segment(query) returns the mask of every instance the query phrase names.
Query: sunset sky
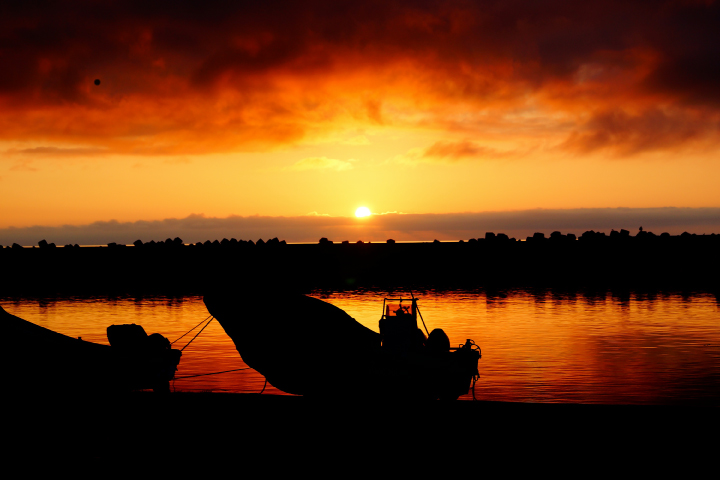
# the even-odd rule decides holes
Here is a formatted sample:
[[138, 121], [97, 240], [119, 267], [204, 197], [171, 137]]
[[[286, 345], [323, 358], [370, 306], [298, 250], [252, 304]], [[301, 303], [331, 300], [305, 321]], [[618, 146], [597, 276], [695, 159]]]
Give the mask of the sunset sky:
[[[77, 243], [163, 239], [177, 231], [187, 241], [278, 236], [289, 241], [311, 241], [323, 236], [352, 240], [419, 240], [470, 238], [503, 228], [518, 236], [562, 227], [571, 231], [650, 228], [671, 232], [720, 233], [720, 3], [713, 1], [618, 2], [538, 1], [333, 1], [291, 2], [2, 2], [0, 11], [0, 243], [49, 241]], [[362, 205], [377, 215], [358, 220], [353, 213]]]

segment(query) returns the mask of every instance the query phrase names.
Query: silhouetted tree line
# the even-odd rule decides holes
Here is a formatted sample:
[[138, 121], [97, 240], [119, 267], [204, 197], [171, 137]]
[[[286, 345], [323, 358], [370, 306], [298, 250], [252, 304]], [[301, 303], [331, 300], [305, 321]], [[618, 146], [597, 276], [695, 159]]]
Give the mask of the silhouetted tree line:
[[[216, 240], [212, 241], [198, 242], [194, 244], [184, 244], [181, 238], [177, 237], [173, 239], [168, 238], [164, 241], [156, 241], [144, 242], [138, 239], [131, 246], [146, 248], [167, 248], [190, 247], [209, 247], [250, 246], [261, 246], [266, 245], [270, 246], [287, 244], [285, 240], [280, 240], [276, 237], [265, 241], [259, 238], [257, 242], [250, 240], [238, 240], [234, 238], [228, 239], [224, 238], [220, 241]], [[49, 243], [44, 239], [38, 242], [39, 249], [57, 248], [56, 243]], [[123, 248], [128, 245], [112, 242], [107, 244], [107, 248]], [[27, 248], [15, 243], [5, 248], [20, 249]], [[80, 248], [79, 244], [66, 244], [63, 248]], [[4, 247], [0, 244], [0, 249]]]
[[[205, 247], [209, 248], [226, 247], [262, 246], [266, 245], [269, 246], [286, 245], [286, 240], [280, 240], [276, 237], [265, 241], [259, 238], [256, 243], [251, 240], [238, 240], [234, 238], [228, 239], [224, 238], [220, 241], [216, 240], [212, 241], [198, 242], [194, 244], [187, 244], [186, 246], [178, 236], [174, 239], [169, 238], [164, 241], [156, 242], [151, 240], [150, 242], [144, 243], [140, 240], [134, 241], [132, 246], [144, 248], [167, 248], [190, 247]], [[125, 245], [118, 245], [111, 243], [107, 247], [120, 247]]]
[[599, 287], [720, 289], [720, 235], [666, 234], [656, 235], [641, 229], [634, 237], [626, 230], [603, 232], [586, 231], [580, 237], [555, 231], [548, 237], [539, 232], [521, 242], [502, 233], [487, 232], [484, 237], [455, 242], [396, 243], [392, 238], [380, 243], [343, 241], [336, 243], [324, 237], [316, 244], [289, 244], [276, 238], [259, 241], [227, 239], [186, 244], [179, 238], [145, 242], [138, 240], [130, 246], [111, 243], [104, 247], [57, 246], [42, 239], [35, 248], [24, 248], [16, 244], [0, 249], [3, 273], [0, 277], [0, 294], [73, 293], [129, 293], [200, 294], [217, 284], [230, 285], [259, 284], [274, 288], [345, 288], [368, 287], [406, 288], [412, 286], [483, 286], [488, 287], [561, 286], [571, 288]]

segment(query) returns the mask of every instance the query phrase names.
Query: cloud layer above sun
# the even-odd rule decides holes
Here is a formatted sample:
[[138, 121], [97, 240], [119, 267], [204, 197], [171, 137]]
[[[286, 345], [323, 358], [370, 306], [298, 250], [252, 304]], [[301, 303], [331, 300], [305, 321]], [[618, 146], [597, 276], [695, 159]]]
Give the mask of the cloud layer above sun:
[[[300, 2], [141, 2], [5, 3], [0, 9], [0, 140], [17, 144], [5, 154], [15, 156], [189, 155], [270, 150], [304, 142], [318, 142], [350, 129], [389, 128], [450, 132], [465, 139], [433, 142], [403, 156], [405, 162], [454, 163], [483, 158], [514, 158], [530, 155], [539, 146], [577, 155], [599, 153], [622, 159], [649, 152], [715, 151], [720, 135], [720, 5], [712, 1], [633, 2], [521, 1], [400, 1], [385, 0], [357, 2], [318, 1]], [[300, 157], [292, 169], [350, 169], [346, 159]], [[345, 140], [350, 145], [368, 143], [361, 132]], [[489, 140], [506, 144], [487, 146]]]

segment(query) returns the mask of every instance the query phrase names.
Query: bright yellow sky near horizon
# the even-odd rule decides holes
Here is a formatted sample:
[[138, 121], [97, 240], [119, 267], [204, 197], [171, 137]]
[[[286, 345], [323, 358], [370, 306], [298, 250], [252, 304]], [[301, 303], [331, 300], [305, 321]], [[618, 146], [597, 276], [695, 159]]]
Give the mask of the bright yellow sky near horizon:
[[[422, 133], [386, 130], [368, 136], [366, 145], [345, 145], [338, 143], [306, 145], [270, 152], [203, 155], [174, 158], [128, 156], [43, 158], [40, 154], [22, 168], [7, 168], [0, 174], [3, 196], [13, 202], [4, 202], [0, 227], [40, 225], [85, 224], [100, 220], [134, 221], [184, 217], [194, 212], [217, 218], [232, 215], [300, 216], [313, 212], [335, 216], [352, 216], [358, 206], [367, 206], [372, 212], [435, 213], [518, 210], [540, 208], [664, 207], [669, 206], [697, 207], [718, 206], [719, 194], [716, 186], [720, 173], [720, 164], [709, 154], [684, 154], [680, 162], [673, 154], [628, 160], [536, 153], [525, 158], [405, 163], [402, 157], [415, 149], [428, 148], [428, 136]], [[337, 161], [301, 169], [293, 168], [304, 159], [331, 159]]]

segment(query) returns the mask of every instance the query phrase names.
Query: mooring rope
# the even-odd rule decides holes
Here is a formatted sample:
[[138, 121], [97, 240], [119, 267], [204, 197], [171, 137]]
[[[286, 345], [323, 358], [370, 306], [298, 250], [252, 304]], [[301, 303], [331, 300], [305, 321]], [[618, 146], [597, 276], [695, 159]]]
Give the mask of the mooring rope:
[[215, 318], [211, 316], [209, 317], [210, 319], [207, 323], [191, 340], [180, 350], [181, 352], [191, 344], [202, 332], [212, 321]]
[[180, 337], [171, 343], [171, 345], [175, 343], [181, 339], [196, 328], [213, 316], [211, 315], [209, 316], [198, 324], [185, 333]]
[[[192, 328], [180, 337], [171, 343], [171, 345], [181, 339], [194, 330], [203, 323], [207, 321], [207, 324], [180, 350], [181, 352], [190, 345], [215, 318], [211, 315]], [[174, 389], [174, 381], [176, 380], [193, 378], [228, 373], [250, 369], [252, 367], [244, 367], [240, 368], [223, 371], [201, 374], [173, 377], [173, 391]], [[267, 378], [265, 378], [265, 382], [260, 394], [262, 394], [266, 388], [267, 384]]]
[[229, 370], [217, 372], [201, 374], [192, 375], [176, 377], [173, 379], [184, 379], [197, 377], [213, 375], [232, 372], [249, 369], [252, 367], [245, 367], [241, 368]]
[[[241, 368], [235, 369], [217, 372], [202, 374], [191, 375], [176, 377], [173, 378], [173, 390], [174, 388], [174, 382], [175, 380], [192, 378], [206, 376], [239, 371], [250, 369], [253, 369], [250, 367], [243, 367]], [[262, 389], [258, 394], [262, 394], [266, 388], [268, 382], [266, 377], [265, 379], [264, 385]]]

